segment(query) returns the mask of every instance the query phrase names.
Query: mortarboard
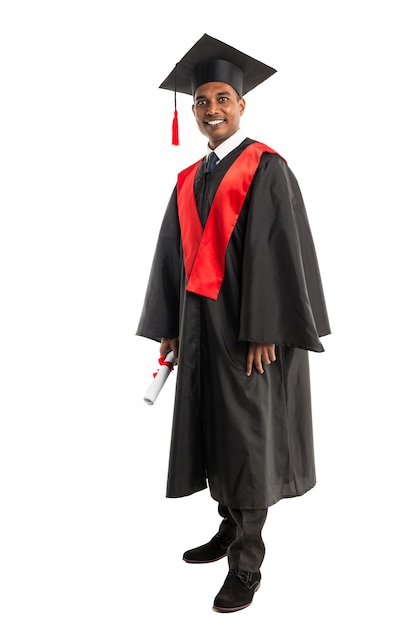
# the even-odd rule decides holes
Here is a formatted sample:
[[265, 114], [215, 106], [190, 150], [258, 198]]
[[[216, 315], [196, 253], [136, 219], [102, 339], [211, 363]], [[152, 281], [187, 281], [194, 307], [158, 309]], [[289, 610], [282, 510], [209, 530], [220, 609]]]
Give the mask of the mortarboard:
[[207, 82], [224, 82], [231, 85], [239, 95], [243, 96], [275, 73], [275, 69], [232, 47], [227, 44], [208, 35], [204, 34], [176, 65], [166, 79], [161, 83], [160, 88], [171, 90], [175, 92], [175, 108], [173, 126], [173, 144], [178, 145], [178, 124], [176, 104], [176, 92], [193, 95], [198, 86]]

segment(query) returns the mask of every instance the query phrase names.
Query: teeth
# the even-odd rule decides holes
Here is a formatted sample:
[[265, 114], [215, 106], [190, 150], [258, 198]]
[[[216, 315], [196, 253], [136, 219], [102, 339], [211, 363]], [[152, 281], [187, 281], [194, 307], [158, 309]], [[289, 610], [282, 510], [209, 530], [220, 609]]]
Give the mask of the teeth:
[[223, 122], [223, 120], [214, 120], [212, 121], [208, 121], [207, 124], [212, 125], [217, 125]]

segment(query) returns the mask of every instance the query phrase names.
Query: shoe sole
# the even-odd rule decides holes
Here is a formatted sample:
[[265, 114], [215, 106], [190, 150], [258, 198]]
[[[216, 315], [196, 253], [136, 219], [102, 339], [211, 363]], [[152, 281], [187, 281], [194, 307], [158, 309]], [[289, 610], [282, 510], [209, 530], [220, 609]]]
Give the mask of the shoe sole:
[[252, 600], [251, 602], [245, 605], [237, 607], [230, 608], [222, 607], [218, 607], [215, 605], [213, 605], [213, 609], [215, 612], [224, 613], [236, 612], [237, 611], [242, 610], [248, 607], [252, 604]]
[[[220, 613], [224, 613], [235, 612], [241, 610], [242, 610], [248, 607], [252, 604], [253, 600], [252, 601], [244, 605], [237, 607], [219, 607], [215, 605], [213, 605], [213, 610]], [[256, 588], [254, 593], [256, 593], [260, 587], [260, 581]]]
[[225, 554], [215, 559], [207, 560], [193, 560], [187, 559], [183, 557], [183, 561], [187, 562], [185, 563], [196, 564], [201, 564], [212, 563], [220, 560], [226, 556], [227, 556], [226, 552]]

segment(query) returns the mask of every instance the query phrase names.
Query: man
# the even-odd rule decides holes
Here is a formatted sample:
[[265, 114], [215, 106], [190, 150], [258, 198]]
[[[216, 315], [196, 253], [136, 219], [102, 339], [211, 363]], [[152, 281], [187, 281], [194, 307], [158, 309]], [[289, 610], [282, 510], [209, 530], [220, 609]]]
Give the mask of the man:
[[277, 71], [205, 34], [176, 66], [161, 87], [193, 95], [192, 110], [199, 129], [208, 139], [208, 155], [180, 173], [163, 219], [137, 334], [160, 341], [161, 356], [173, 350], [178, 363], [177, 380], [166, 497], [187, 496], [208, 486], [222, 520], [218, 531], [208, 543], [187, 551], [182, 558], [189, 563], [209, 563], [228, 555], [229, 571], [212, 608], [224, 613], [249, 607], [261, 580], [260, 568], [266, 551], [261, 534], [269, 507], [283, 498], [302, 495], [315, 485], [315, 473], [309, 379], [308, 351], [324, 351], [319, 337], [330, 333], [317, 259], [301, 194], [296, 180], [285, 160], [269, 147], [246, 137], [239, 127], [245, 108], [244, 94]]

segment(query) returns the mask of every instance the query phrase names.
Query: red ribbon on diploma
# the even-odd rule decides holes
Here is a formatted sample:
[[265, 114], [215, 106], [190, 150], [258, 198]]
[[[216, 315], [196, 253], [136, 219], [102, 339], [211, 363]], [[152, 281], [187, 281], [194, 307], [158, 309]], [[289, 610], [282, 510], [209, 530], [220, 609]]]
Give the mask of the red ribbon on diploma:
[[[166, 360], [166, 355], [162, 355], [159, 359], [158, 361], [161, 366], [166, 366], [169, 368], [170, 372], [173, 370], [174, 366], [172, 362]], [[153, 373], [153, 374], [154, 379], [157, 375], [159, 371], [159, 368], [157, 371]]]

